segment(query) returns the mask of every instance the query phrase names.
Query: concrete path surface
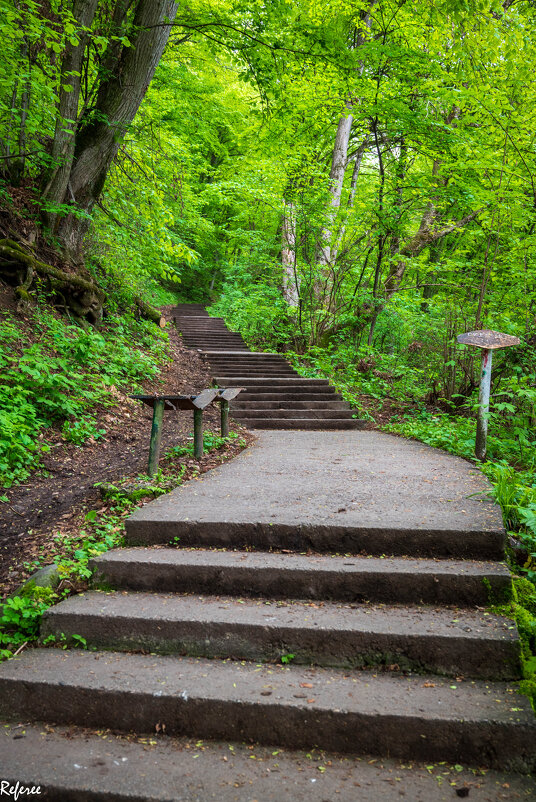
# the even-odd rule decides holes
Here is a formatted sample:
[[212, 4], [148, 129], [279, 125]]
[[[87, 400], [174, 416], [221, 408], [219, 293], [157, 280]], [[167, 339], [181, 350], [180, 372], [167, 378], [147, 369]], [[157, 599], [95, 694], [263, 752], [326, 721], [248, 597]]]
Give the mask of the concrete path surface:
[[512, 581], [504, 561], [505, 535], [500, 511], [490, 498], [488, 480], [470, 463], [418, 443], [372, 431], [302, 430], [261, 430], [254, 445], [226, 464], [137, 510], [125, 524], [128, 546], [94, 558], [92, 587], [46, 611], [40, 632], [63, 647], [30, 649], [0, 666], [0, 718], [7, 722], [0, 737], [0, 778], [46, 787], [46, 799], [74, 802], [195, 802], [282, 802], [286, 800], [388, 802], [400, 799], [437, 802], [465, 798], [490, 802], [536, 799], [535, 783], [528, 775], [536, 770], [536, 722], [529, 698], [517, 692], [522, 675], [521, 644], [514, 622], [490, 609], [512, 598]]
[[426, 552], [428, 542], [435, 541], [436, 554], [441, 545], [459, 553], [473, 550], [475, 558], [495, 558], [502, 555], [504, 534], [500, 511], [487, 494], [489, 486], [483, 474], [468, 462], [420, 443], [372, 431], [261, 431], [255, 444], [231, 462], [136, 511], [127, 524], [129, 537], [133, 543], [143, 531], [142, 542], [158, 541], [163, 530], [175, 537], [185, 537], [197, 527], [214, 523], [221, 538], [244, 532], [254, 525], [259, 539], [261, 531], [273, 538], [278, 530], [296, 533], [297, 528], [314, 541], [303, 545], [319, 548], [321, 535], [334, 527], [355, 537], [363, 536], [361, 547], [373, 552], [394, 550], [410, 553]]

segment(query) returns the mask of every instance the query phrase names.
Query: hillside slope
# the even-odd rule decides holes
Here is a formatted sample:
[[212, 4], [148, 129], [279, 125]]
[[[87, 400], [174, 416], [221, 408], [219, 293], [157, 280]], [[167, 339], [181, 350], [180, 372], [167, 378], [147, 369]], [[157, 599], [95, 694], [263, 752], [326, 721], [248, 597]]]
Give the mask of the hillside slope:
[[[98, 508], [101, 502], [95, 483], [143, 474], [146, 470], [151, 423], [151, 410], [130, 398], [128, 393], [135, 392], [188, 394], [197, 392], [211, 384], [208, 369], [198, 355], [184, 346], [174, 326], [170, 323], [163, 334], [153, 325], [155, 339], [159, 337], [161, 352], [158, 359], [147, 363], [147, 377], [143, 377], [143, 363], [135, 378], [110, 385], [97, 403], [80, 413], [78, 420], [91, 418], [91, 432], [81, 432], [79, 444], [72, 442], [72, 430], [76, 431], [76, 414], [39, 423], [39, 432], [29, 432], [31, 442], [44, 443], [47, 450], [38, 454], [38, 466], [29, 463], [23, 470], [28, 474], [22, 481], [0, 491], [0, 586], [4, 595], [14, 589], [35, 567], [35, 561], [45, 562], [55, 533], [79, 530], [85, 510]], [[36, 320], [44, 313], [54, 318], [58, 326], [68, 329], [65, 321], [48, 307], [17, 313], [13, 291], [4, 285], [0, 290], [0, 335], [15, 326], [20, 339], [8, 347], [3, 339], [3, 358], [14, 360], [12, 370], [20, 370], [47, 336]], [[162, 453], [173, 446], [191, 443], [192, 421], [190, 412], [177, 414], [166, 414], [163, 432]], [[130, 333], [132, 351], [138, 351], [138, 357], [148, 357], [147, 330], [136, 334], [135, 326]], [[205, 429], [217, 432], [219, 427], [219, 410], [210, 408], [205, 413]], [[93, 376], [94, 368], [87, 363], [77, 365], [81, 375]], [[199, 464], [200, 471], [208, 469], [215, 459], [207, 454]], [[60, 374], [47, 372], [46, 364], [41, 371], [49, 381]], [[0, 415], [13, 411], [13, 407], [6, 404], [0, 408]], [[67, 404], [70, 396], [62, 392], [63, 401]], [[98, 336], [85, 333], [79, 328], [79, 336]], [[36, 393], [40, 379], [35, 378]], [[67, 331], [76, 339], [77, 332]], [[9, 435], [4, 431], [0, 439]]]

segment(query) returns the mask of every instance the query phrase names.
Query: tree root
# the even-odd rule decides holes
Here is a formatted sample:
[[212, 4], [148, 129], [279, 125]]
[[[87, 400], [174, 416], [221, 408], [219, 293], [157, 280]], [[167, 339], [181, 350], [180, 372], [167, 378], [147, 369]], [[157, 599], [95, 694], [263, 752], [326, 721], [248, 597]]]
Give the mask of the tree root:
[[[99, 323], [102, 319], [106, 294], [99, 286], [75, 273], [68, 273], [52, 265], [42, 262], [30, 251], [12, 239], [0, 239], [0, 275], [7, 275], [12, 283], [16, 283], [15, 292], [19, 300], [19, 311], [31, 300], [29, 290], [37, 275], [46, 279], [49, 286], [59, 297], [63, 306], [83, 325]], [[165, 326], [165, 321], [160, 311], [137, 296], [135, 300], [137, 315], [150, 320], [161, 328]]]
[[[0, 272], [6, 271], [12, 275], [16, 273], [19, 283], [15, 291], [22, 305], [30, 300], [29, 289], [34, 280], [36, 274], [47, 279], [52, 288], [60, 292], [64, 297], [68, 306], [77, 318], [93, 324], [101, 322], [103, 305], [106, 297], [104, 291], [96, 285], [76, 274], [71, 274], [38, 260], [35, 255], [21, 247], [17, 242], [7, 239], [0, 239], [0, 257], [6, 261], [0, 262]], [[22, 279], [20, 269], [22, 265], [25, 269]]]

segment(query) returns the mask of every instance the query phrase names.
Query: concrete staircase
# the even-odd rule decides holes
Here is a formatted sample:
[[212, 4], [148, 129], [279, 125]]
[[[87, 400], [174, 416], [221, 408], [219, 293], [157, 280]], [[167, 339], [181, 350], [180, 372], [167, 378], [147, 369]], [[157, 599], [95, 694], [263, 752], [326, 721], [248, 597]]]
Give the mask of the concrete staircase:
[[213, 373], [213, 381], [221, 387], [240, 386], [246, 388], [231, 405], [231, 413], [236, 420], [249, 428], [264, 429], [361, 429], [366, 425], [366, 421], [358, 419], [350, 407], [326, 380], [302, 378], [278, 353], [251, 352], [239, 334], [229, 331], [222, 318], [211, 318], [201, 305], [182, 304], [173, 309], [173, 317], [186, 345], [199, 350], [208, 362]]
[[[168, 548], [165, 533], [159, 539], [162, 549], [132, 548], [109, 553], [94, 560], [96, 589], [68, 599], [46, 613], [41, 632], [69, 645], [83, 637], [90, 651], [52, 648], [32, 650], [0, 666], [0, 714], [7, 720], [41, 721], [144, 734], [164, 725], [166, 734], [260, 743], [295, 749], [316, 747], [357, 755], [369, 753], [409, 760], [448, 761], [524, 772], [536, 766], [536, 722], [526, 698], [517, 696], [509, 682], [520, 675], [520, 647], [512, 622], [482, 610], [489, 592], [497, 599], [509, 597], [510, 581], [507, 569], [498, 563], [412, 558], [372, 558], [340, 553], [340, 536], [335, 527], [329, 534], [332, 554], [250, 553], [238, 538], [224, 551]], [[276, 774], [271, 799], [278, 799]], [[87, 799], [71, 791], [68, 799]]]

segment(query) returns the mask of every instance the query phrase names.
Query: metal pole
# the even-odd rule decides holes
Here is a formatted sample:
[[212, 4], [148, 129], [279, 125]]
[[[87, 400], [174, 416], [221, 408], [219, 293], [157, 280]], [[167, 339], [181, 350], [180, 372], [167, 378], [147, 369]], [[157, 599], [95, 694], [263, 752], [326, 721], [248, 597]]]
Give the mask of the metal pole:
[[203, 456], [203, 430], [202, 419], [203, 411], [200, 409], [194, 409], [194, 457], [199, 458]]
[[225, 400], [220, 401], [221, 413], [221, 436], [226, 438], [229, 434], [229, 402]]
[[161, 443], [163, 419], [164, 407], [165, 403], [164, 400], [155, 400], [154, 404], [151, 434], [149, 450], [148, 475], [152, 476], [158, 471], [158, 467]]
[[475, 448], [476, 457], [480, 460], [484, 460], [486, 455], [486, 447], [488, 424], [491, 379], [492, 359], [492, 349], [482, 349], [481, 375], [479, 395], [479, 404], [477, 422]]

